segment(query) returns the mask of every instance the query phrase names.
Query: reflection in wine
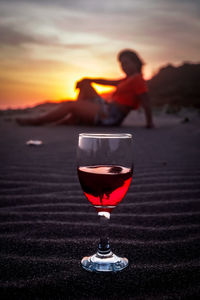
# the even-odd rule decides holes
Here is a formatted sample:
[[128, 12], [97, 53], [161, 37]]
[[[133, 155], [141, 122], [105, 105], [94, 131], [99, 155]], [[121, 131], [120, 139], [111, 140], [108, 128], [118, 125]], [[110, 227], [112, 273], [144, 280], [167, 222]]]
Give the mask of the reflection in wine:
[[98, 211], [104, 211], [111, 212], [114, 207], [122, 200], [126, 193], [128, 189], [131, 182], [132, 174], [132, 169], [121, 166], [110, 165], [106, 166], [100, 166], [86, 166], [78, 168], [78, 174], [80, 183], [86, 197], [97, 210]]

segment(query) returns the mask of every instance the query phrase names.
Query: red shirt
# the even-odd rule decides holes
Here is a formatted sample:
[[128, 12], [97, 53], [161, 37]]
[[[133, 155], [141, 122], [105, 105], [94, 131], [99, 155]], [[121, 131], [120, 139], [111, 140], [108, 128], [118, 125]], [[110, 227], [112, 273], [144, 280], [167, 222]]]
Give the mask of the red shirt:
[[118, 85], [115, 92], [113, 93], [112, 98], [113, 101], [123, 105], [128, 106], [132, 109], [136, 109], [138, 108], [140, 104], [139, 100], [137, 96], [144, 93], [148, 91], [146, 84], [141, 74], [139, 72], [138, 74], [128, 77], [121, 81]]

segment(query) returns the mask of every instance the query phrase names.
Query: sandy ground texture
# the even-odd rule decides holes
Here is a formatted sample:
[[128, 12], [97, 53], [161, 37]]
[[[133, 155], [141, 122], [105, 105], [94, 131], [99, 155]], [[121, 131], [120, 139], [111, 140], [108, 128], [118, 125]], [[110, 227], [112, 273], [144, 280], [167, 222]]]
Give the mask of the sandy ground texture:
[[[200, 247], [200, 154], [200, 123], [196, 117], [184, 121], [183, 116], [175, 117], [161, 115], [155, 117], [156, 128], [152, 130], [145, 129], [141, 117], [131, 115], [120, 128], [68, 127], [54, 127], [50, 126], [38, 127], [21, 127], [8, 119], [0, 118], [0, 207], [0, 289], [1, 299], [153, 299], [198, 299], [200, 292], [200, 261], [199, 257]], [[135, 167], [133, 179], [129, 190], [123, 201], [112, 213], [110, 225], [110, 237], [112, 248], [115, 253], [128, 258], [130, 263], [127, 269], [120, 273], [112, 274], [98, 274], [90, 273], [82, 269], [80, 261], [83, 256], [93, 254], [97, 248], [99, 224], [96, 213], [84, 196], [79, 184], [76, 171], [76, 148], [79, 132], [128, 132], [133, 134], [134, 144], [133, 154]], [[32, 139], [43, 140], [43, 145], [36, 147], [27, 146], [26, 141]]]

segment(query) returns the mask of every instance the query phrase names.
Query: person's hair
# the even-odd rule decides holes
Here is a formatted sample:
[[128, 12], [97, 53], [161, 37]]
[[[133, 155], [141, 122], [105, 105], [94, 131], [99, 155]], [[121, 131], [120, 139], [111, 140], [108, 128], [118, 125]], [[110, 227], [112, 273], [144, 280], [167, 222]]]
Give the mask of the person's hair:
[[118, 55], [118, 60], [121, 61], [122, 57], [128, 57], [136, 63], [138, 72], [142, 73], [142, 67], [144, 64], [144, 63], [135, 51], [129, 49], [125, 49], [125, 50], [120, 51]]

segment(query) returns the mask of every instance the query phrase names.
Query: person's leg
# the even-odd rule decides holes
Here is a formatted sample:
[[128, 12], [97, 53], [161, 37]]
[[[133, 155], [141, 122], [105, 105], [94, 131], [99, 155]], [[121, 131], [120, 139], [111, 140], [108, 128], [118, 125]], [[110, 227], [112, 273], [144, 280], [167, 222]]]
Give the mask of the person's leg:
[[79, 94], [77, 98], [78, 101], [87, 100], [91, 100], [99, 97], [99, 95], [96, 91], [91, 85], [91, 83], [86, 80], [84, 80], [80, 82], [78, 86], [79, 90]]
[[89, 125], [95, 125], [95, 119], [97, 115], [98, 114], [102, 114], [100, 105], [97, 103], [95, 103], [85, 100], [83, 105], [82, 101], [76, 101], [72, 107], [71, 106], [71, 110], [72, 116], [79, 120], [82, 124]]
[[85, 100], [84, 104], [80, 101], [67, 101], [69, 102], [64, 102], [59, 105], [56, 109], [44, 115], [34, 118], [30, 118], [26, 119], [20, 118], [16, 120], [20, 125], [40, 125], [48, 123], [57, 122], [55, 121], [61, 120], [69, 114], [71, 114], [74, 118], [78, 119], [85, 124], [89, 125], [94, 124], [95, 118], [97, 113], [99, 112], [100, 108], [99, 104], [90, 102]]
[[17, 118], [16, 121], [21, 125], [42, 125], [42, 124], [54, 122], [65, 117], [68, 112], [68, 107], [71, 101], [67, 102], [64, 102], [58, 105], [58, 107], [47, 113], [37, 117], [27, 118]]
[[57, 125], [76, 125], [80, 124], [80, 119], [73, 115], [73, 114], [70, 113], [62, 119], [57, 121], [54, 123], [52, 124]]

